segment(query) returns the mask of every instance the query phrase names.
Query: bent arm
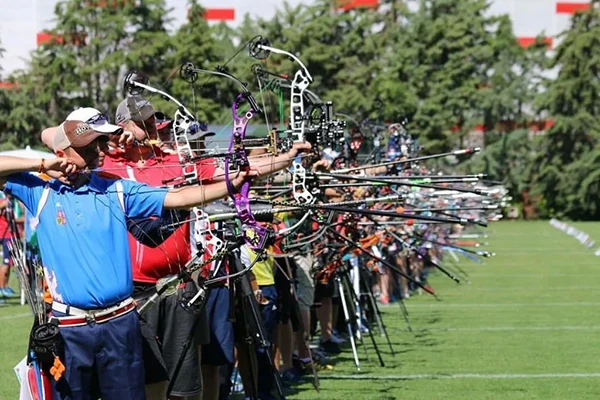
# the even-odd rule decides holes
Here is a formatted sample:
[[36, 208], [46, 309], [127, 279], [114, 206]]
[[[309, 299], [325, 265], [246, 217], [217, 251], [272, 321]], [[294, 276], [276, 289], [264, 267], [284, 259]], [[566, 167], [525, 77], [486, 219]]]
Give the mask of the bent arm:
[[0, 156], [0, 184], [5, 184], [5, 178], [9, 175], [22, 172], [37, 172], [40, 166], [41, 160], [39, 159], [33, 159], [9, 156]]

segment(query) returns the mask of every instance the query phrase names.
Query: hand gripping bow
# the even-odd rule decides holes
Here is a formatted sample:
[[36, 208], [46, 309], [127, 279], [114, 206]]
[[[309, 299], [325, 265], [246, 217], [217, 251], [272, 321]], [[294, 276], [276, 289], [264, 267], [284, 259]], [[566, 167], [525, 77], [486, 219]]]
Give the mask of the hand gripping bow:
[[[250, 207], [249, 195], [251, 179], [245, 179], [242, 185], [237, 192], [231, 181], [230, 174], [232, 167], [246, 173], [251, 169], [244, 143], [248, 122], [257, 114], [263, 113], [255, 99], [245, 85], [235, 77], [224, 70], [213, 71], [195, 68], [193, 64], [187, 63], [182, 66], [180, 76], [190, 83], [196, 82], [199, 73], [205, 73], [227, 78], [232, 80], [243, 90], [237, 97], [232, 106], [233, 131], [224, 165], [225, 179], [226, 185], [242, 227], [242, 235], [247, 245], [254, 251], [263, 250], [270, 235], [269, 231], [257, 222]], [[251, 108], [240, 116], [239, 106], [247, 102]]]

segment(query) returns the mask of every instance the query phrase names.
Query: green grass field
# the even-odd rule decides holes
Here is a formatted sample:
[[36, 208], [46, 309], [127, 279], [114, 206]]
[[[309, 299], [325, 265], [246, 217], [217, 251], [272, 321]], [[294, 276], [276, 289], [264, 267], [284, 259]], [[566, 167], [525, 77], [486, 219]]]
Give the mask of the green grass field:
[[[349, 347], [340, 357], [333, 371], [321, 371], [321, 393], [316, 393], [310, 383], [303, 384], [293, 399], [527, 399], [600, 399], [600, 317], [600, 259], [574, 239], [544, 222], [502, 222], [490, 226], [489, 250], [498, 254], [481, 265], [466, 261], [460, 264], [469, 273], [471, 283], [458, 285], [438, 273], [429, 280], [440, 297], [440, 302], [425, 294], [411, 298], [407, 303], [413, 333], [408, 332], [397, 303], [381, 309], [397, 356], [392, 356], [383, 337], [376, 336], [387, 367], [379, 367], [372, 345], [367, 346], [370, 357], [369, 362], [360, 347], [361, 372], [356, 372]], [[31, 320], [27, 308], [13, 305], [0, 308], [0, 399], [18, 399], [17, 383], [12, 368], [23, 357]], [[600, 223], [573, 224], [592, 235], [600, 243]]]

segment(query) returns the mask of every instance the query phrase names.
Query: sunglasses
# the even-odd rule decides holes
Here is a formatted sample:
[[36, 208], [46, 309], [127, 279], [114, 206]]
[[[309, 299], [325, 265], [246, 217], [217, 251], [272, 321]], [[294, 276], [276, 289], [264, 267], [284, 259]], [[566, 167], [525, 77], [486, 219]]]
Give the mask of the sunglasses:
[[72, 147], [82, 158], [87, 159], [98, 155], [99, 151], [104, 151], [108, 149], [108, 145], [109, 139], [107, 136], [101, 136], [96, 139], [86, 146], [82, 147]]

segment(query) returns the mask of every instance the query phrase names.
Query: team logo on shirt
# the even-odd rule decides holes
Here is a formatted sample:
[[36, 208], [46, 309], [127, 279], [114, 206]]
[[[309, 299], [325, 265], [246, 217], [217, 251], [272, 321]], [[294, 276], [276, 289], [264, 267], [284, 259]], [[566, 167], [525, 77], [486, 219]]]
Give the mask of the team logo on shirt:
[[56, 221], [57, 225], [66, 225], [67, 222], [66, 217], [64, 211], [60, 210], [58, 210], [56, 216]]
[[66, 225], [67, 221], [66, 216], [64, 212], [60, 203], [56, 203], [57, 210], [56, 217], [56, 224], [59, 225]]

